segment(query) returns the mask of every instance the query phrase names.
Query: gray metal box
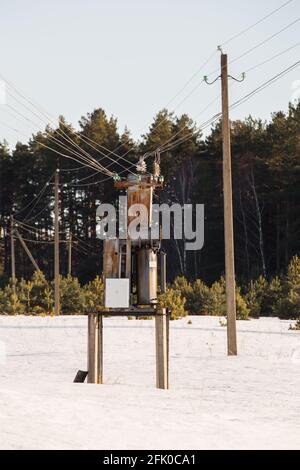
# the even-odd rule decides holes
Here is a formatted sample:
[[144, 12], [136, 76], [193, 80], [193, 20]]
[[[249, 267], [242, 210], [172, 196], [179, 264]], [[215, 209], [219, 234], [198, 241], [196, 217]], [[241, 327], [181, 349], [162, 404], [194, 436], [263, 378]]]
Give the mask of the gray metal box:
[[125, 279], [107, 278], [105, 281], [105, 308], [129, 308], [129, 290], [130, 286], [129, 283], [129, 279]]

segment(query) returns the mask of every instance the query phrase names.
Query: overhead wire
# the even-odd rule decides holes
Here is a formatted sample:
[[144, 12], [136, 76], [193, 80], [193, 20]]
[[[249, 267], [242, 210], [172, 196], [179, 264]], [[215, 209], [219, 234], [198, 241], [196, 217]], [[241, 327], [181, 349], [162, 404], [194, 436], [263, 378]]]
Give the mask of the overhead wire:
[[49, 181], [49, 183], [44, 186], [44, 190], [41, 192], [40, 196], [36, 199], [35, 203], [31, 209], [30, 210], [28, 214], [24, 217], [24, 221], [29, 220], [30, 220], [29, 217], [32, 213], [36, 206], [37, 206], [48, 187], [51, 180], [54, 175], [55, 174], [53, 174]]
[[[229, 63], [233, 63], [236, 62], [242, 58], [273, 39], [300, 21], [300, 17], [295, 20], [280, 30], [273, 34], [263, 41], [246, 51], [244, 53], [230, 61]], [[251, 29], [276, 13], [292, 2], [294, 0], [290, 0], [286, 2], [278, 8], [277, 8], [257, 22], [252, 25], [248, 28], [244, 30], [235, 37], [237, 38]], [[194, 87], [187, 96], [186, 99], [190, 96], [201, 86], [203, 82], [202, 81]], [[223, 46], [236, 38], [232, 37], [231, 39], [222, 43]], [[218, 71], [220, 69], [216, 69], [208, 74], [207, 77]], [[157, 149], [150, 153], [153, 154]], [[180, 104], [185, 101], [184, 99]], [[175, 136], [171, 137], [174, 138]]]
[[[53, 136], [46, 130], [44, 132], [52, 139], [53, 139], [58, 142], [59, 145], [66, 149], [67, 149], [75, 154], [81, 158], [83, 158], [83, 154], [85, 154], [85, 156], [88, 160], [93, 161], [97, 161], [85, 151], [85, 150], [78, 146], [77, 142], [76, 144], [72, 139], [69, 139], [69, 136], [65, 133], [64, 132], [65, 135], [61, 135], [59, 131], [57, 129], [56, 131], [63, 139], [69, 143], [77, 148], [78, 148], [80, 153], [76, 152], [71, 148], [66, 146], [66, 144], [63, 145], [60, 141]], [[30, 112], [44, 123], [47, 127], [50, 123], [44, 120], [36, 113], [23, 103], [10, 92], [8, 90], [8, 94], [18, 103]], [[10, 105], [6, 105], [11, 108], [26, 120], [34, 124], [34, 126], [40, 127], [30, 119], [21, 113], [16, 110]], [[66, 134], [67, 137], [65, 137]]]
[[43, 193], [49, 184], [52, 178], [53, 178], [53, 173], [50, 178], [47, 181], [40, 191], [27, 205], [20, 209], [16, 212], [14, 213], [17, 215], [24, 211], [25, 210], [37, 199], [38, 199], [41, 193], [43, 194]]
[[[119, 162], [111, 158], [109, 155], [112, 154], [116, 155], [118, 158], [123, 160], [128, 163], [132, 163], [126, 159], [121, 156], [116, 154], [102, 145], [94, 141], [88, 137], [82, 134], [75, 131], [66, 125], [63, 120], [59, 119], [59, 124], [64, 126], [68, 128], [68, 130], [74, 133], [78, 138], [86, 143], [95, 150], [102, 155], [103, 158], [109, 158], [113, 163], [117, 163], [124, 168], [124, 166]], [[52, 119], [49, 113], [45, 113], [39, 109], [36, 105], [23, 94], [9, 81], [5, 80], [8, 85], [24, 100], [37, 110], [41, 115], [45, 116], [48, 121], [47, 122], [43, 119], [35, 112], [15, 97], [12, 93], [8, 92], [15, 100], [47, 125], [52, 121], [52, 126], [54, 121]], [[56, 132], [65, 140], [69, 143], [74, 146], [80, 151], [84, 153], [89, 158], [98, 163], [102, 159], [97, 160], [93, 157], [75, 142], [68, 134], [63, 131], [60, 127]], [[104, 149], [110, 153], [106, 154], [99, 150], [93, 145], [88, 142], [92, 142], [99, 147]]]
[[[238, 61], [243, 58], [247, 55], [271, 41], [273, 39], [289, 29], [300, 21], [300, 17], [298, 17], [286, 26], [278, 31], [269, 36], [265, 39], [254, 46], [250, 48], [238, 56], [232, 59], [227, 63], [230, 65], [237, 62]], [[214, 70], [207, 74], [207, 78], [219, 71], [219, 68], [214, 69]]]
[[248, 69], [246, 69], [244, 73], [248, 73], [255, 70], [260, 67], [269, 63], [275, 59], [289, 52], [299, 46], [300, 46], [300, 40], [299, 42], [275, 55], [263, 61]]
[[[279, 7], [273, 10], [262, 18], [256, 22], [222, 43], [222, 47], [228, 44], [234, 40], [238, 38], [266, 20], [287, 6], [295, 0], [289, 0], [283, 4]], [[195, 73], [191, 77], [186, 83], [173, 98], [169, 101], [165, 107], [167, 108], [171, 102], [179, 96], [187, 87], [200, 72], [210, 61], [216, 53], [216, 51], [214, 51]], [[175, 109], [182, 104], [198, 89], [201, 83], [194, 87], [182, 101], [177, 105]], [[165, 121], [163, 120], [154, 128], [156, 129]], [[123, 156], [127, 155], [133, 148], [133, 147], [127, 151]], [[287, 27], [292, 26], [296, 21]], [[234, 59], [238, 61], [238, 58]], [[286, 27], [284, 30], [288, 28]], [[256, 46], [256, 48], [260, 46]], [[115, 151], [119, 148], [118, 147]]]
[[[230, 110], [234, 109], [250, 99], [253, 96], [262, 91], [266, 88], [274, 83], [289, 73], [293, 70], [300, 66], [300, 60], [293, 64], [277, 74], [241, 98], [233, 103], [229, 108]], [[194, 136], [194, 132], [191, 132], [191, 135], [186, 137], [185, 139], [180, 141], [179, 143], [184, 143], [182, 142], [190, 139]], [[218, 118], [218, 114], [211, 120], [216, 121]], [[159, 149], [161, 153], [166, 150], [162, 149]], [[200, 131], [204, 127], [199, 126]], [[209, 125], [209, 121], [204, 125]], [[221, 113], [219, 113], [219, 117], [221, 117]], [[173, 143], [176, 144], [176, 142]], [[170, 148], [167, 149], [170, 150]]]
[[34, 220], [38, 217], [47, 209], [53, 210], [53, 206], [52, 209], [50, 206], [46, 205], [45, 205], [43, 209], [33, 216], [33, 217], [26, 219], [26, 221], [32, 222]]
[[[262, 18], [239, 33], [230, 38], [226, 41], [222, 43], [223, 46], [236, 39], [253, 28], [267, 19], [292, 2], [294, 0], [290, 0], [279, 7], [273, 10], [267, 15]], [[209, 62], [215, 54], [215, 50], [202, 65], [168, 103], [167, 106], [179, 96], [187, 87], [198, 74]], [[14, 85], [3, 77], [6, 82], [24, 99], [37, 109], [39, 109], [39, 112], [45, 116], [49, 119], [49, 113], [41, 111], [41, 107], [36, 105], [32, 100], [28, 100]], [[116, 160], [113, 161], [113, 163], [119, 163], [118, 159], [124, 158], [134, 147], [125, 152], [122, 156], [118, 155]], [[179, 103], [181, 104], [199, 87], [197, 86], [188, 94], [186, 98]], [[115, 151], [119, 149], [122, 145], [117, 146], [113, 151], [106, 149], [109, 152], [107, 156], [114, 153]], [[94, 142], [98, 147], [100, 144], [93, 141], [89, 137], [83, 136], [87, 141]], [[162, 124], [161, 121], [158, 126]], [[62, 125], [66, 125], [63, 122]], [[67, 139], [70, 139], [69, 135]]]
[[275, 14], [280, 11], [294, 1], [295, 0], [288, 0], [280, 6], [272, 11], [262, 18], [243, 30], [241, 32], [234, 35], [227, 40], [222, 43], [221, 46], [223, 46], [227, 45], [233, 41], [237, 39], [257, 26], [274, 15]]
[[[292, 46], [269, 58], [264, 61], [259, 63], [252, 67], [247, 70], [243, 73], [249, 73], [249, 72], [254, 70], [279, 57], [300, 45], [300, 41]], [[180, 130], [165, 143], [167, 143], [174, 139], [177, 135], [181, 133], [187, 126], [185, 126]], [[157, 147], [154, 151], [146, 153], [144, 156], [147, 159], [148, 155], [152, 155], [156, 152], [161, 150], [161, 148]], [[199, 127], [202, 128], [202, 125]], [[200, 85], [201, 84], [197, 85], [200, 86]], [[199, 115], [195, 116], [198, 117], [198, 116]]]
[[[109, 172], [101, 165], [95, 162], [88, 157], [76, 151], [60, 141], [53, 135], [49, 131], [46, 130], [42, 131], [47, 135], [50, 140], [56, 142], [58, 146], [68, 151], [73, 155], [77, 157], [77, 162], [82, 164], [85, 163], [85, 166], [88, 166], [99, 169], [99, 171], [105, 172], [105, 174], [109, 174], [113, 175], [113, 173]], [[32, 124], [36, 127], [40, 127], [36, 123], [9, 104], [6, 104], [6, 106], [20, 116], [25, 120]], [[32, 138], [38, 143], [42, 144], [39, 140]], [[54, 149], [51, 150], [55, 151]]]
[[[236, 39], [253, 28], [257, 25], [261, 23], [276, 13], [292, 2], [294, 0], [290, 0], [286, 2], [279, 7], [273, 10], [267, 15], [262, 18], [239, 33], [233, 36], [226, 41], [222, 43], [222, 47], [223, 46]], [[300, 20], [300, 18], [298, 18], [281, 30], [277, 32], [265, 40], [234, 59], [232, 61], [236, 61], [248, 54], [257, 48], [261, 46], [283, 32], [296, 23]], [[215, 51], [204, 63], [195, 73], [188, 81], [182, 89], [172, 98], [168, 104], [172, 101], [182, 92], [205, 65], [211, 60], [215, 53]], [[187, 97], [180, 102], [181, 105], [198, 87], [197, 85], [187, 96]], [[123, 157], [129, 153], [133, 149], [129, 149], [126, 153], [121, 156], [118, 155], [118, 159]], [[121, 147], [118, 146], [115, 150], [109, 151], [109, 155]], [[31, 102], [31, 105], [35, 107], [34, 103]], [[7, 80], [4, 80], [12, 86]], [[26, 97], [22, 98], [28, 101]], [[68, 157], [62, 153], [61, 155]], [[161, 125], [162, 121], [158, 124]], [[93, 183], [97, 185], [97, 182]], [[116, 163], [115, 159], [113, 162]], [[99, 145], [98, 143], [95, 144]]]
[[[68, 155], [59, 151], [32, 137], [31, 140], [37, 144], [52, 151], [57, 154], [73, 161], [77, 161], [75, 162], [80, 163], [85, 167], [88, 167], [93, 169], [97, 169], [99, 168], [90, 164], [84, 164], [79, 160], [73, 156], [72, 155]], [[21, 134], [25, 136], [25, 134], [21, 131], [12, 127], [7, 125], [10, 129], [17, 133]], [[109, 179], [114, 175], [110, 171], [109, 175], [110, 173]], [[98, 172], [102, 172], [102, 170], [100, 171]]]

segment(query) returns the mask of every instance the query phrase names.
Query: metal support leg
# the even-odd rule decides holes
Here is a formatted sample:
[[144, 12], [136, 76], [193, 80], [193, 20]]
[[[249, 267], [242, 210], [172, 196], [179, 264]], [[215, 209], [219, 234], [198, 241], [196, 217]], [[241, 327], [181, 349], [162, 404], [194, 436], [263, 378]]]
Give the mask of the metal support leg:
[[158, 311], [155, 319], [156, 341], [156, 387], [160, 389], [169, 389], [169, 366], [168, 362], [169, 344], [169, 326], [168, 315], [166, 309], [161, 309], [161, 311]]
[[98, 315], [92, 313], [88, 315], [88, 363], [87, 367], [88, 369], [88, 373], [87, 382], [93, 384], [98, 383], [98, 344], [99, 340]]
[[98, 315], [98, 368], [97, 372], [98, 376], [98, 384], [103, 384], [103, 317], [102, 315]]
[[94, 314], [89, 314], [88, 317], [88, 373], [87, 382], [94, 384], [103, 384], [103, 320], [102, 315]]

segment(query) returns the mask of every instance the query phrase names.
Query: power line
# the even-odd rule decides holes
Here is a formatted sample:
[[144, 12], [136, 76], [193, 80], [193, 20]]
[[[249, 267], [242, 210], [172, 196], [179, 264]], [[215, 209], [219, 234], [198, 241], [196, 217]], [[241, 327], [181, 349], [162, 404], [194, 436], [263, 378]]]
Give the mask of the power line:
[[[222, 43], [223, 46], [236, 39], [267, 19], [282, 9], [294, 0], [290, 0], [279, 7], [272, 11], [267, 15], [262, 18], [239, 33], [230, 38], [226, 41]], [[166, 106], [167, 106], [182, 93], [191, 82], [198, 74], [209, 62], [215, 54], [215, 50], [192, 76], [172, 99], [168, 102]], [[40, 108], [39, 112], [45, 116], [49, 119], [49, 113], [43, 111], [43, 109], [32, 101], [28, 100], [17, 88], [2, 76], [3, 79], [24, 99], [31, 104], [34, 108], [38, 109]], [[114, 163], [119, 163], [118, 160], [125, 157], [134, 147], [132, 147], [126, 152], [121, 156], [117, 154], [117, 160], [114, 161]], [[112, 154], [119, 149], [123, 145], [121, 144], [112, 151], [105, 149], [109, 152], [107, 157]], [[182, 104], [198, 87], [197, 85], [187, 96], [179, 103]], [[94, 143], [98, 146], [101, 145], [88, 138], [89, 141]], [[161, 121], [157, 127], [159, 127], [162, 123]], [[104, 149], [106, 147], [100, 146]], [[69, 135], [67, 139], [70, 139]], [[61, 123], [65, 126], [63, 122]]]
[[290, 23], [286, 26], [277, 32], [273, 34], [263, 41], [259, 43], [231, 61], [230, 62], [231, 64], [234, 63], [242, 58], [255, 50], [260, 47], [266, 44], [279, 35], [286, 31], [300, 21], [300, 17], [297, 18], [297, 19]]
[[[92, 168], [102, 169], [98, 170], [105, 174], [109, 174], [113, 177], [113, 173], [106, 170], [103, 166], [99, 164], [95, 164], [94, 161], [83, 155], [79, 153], [57, 139], [56, 137], [46, 130], [40, 132], [43, 132], [47, 135], [50, 140], [56, 142], [58, 146], [68, 151], [77, 158], [77, 160], [73, 157], [74, 160], [83, 165]], [[32, 124], [36, 127], [40, 127], [36, 123], [26, 116], [24, 116], [21, 112], [17, 110], [11, 105], [7, 104], [6, 106], [20, 116], [26, 121]], [[46, 145], [35, 139], [32, 139], [44, 146]], [[56, 151], [48, 146], [49, 149], [55, 152]], [[67, 156], [63, 154], [59, 155]], [[78, 159], [83, 159], [81, 160]]]
[[[267, 38], [244, 52], [240, 55], [234, 58], [230, 61], [229, 60], [229, 64], [232, 64], [238, 61], [243, 58], [247, 55], [271, 41], [273, 39], [281, 34], [286, 31], [300, 21], [300, 17], [299, 17], [280, 30], [267, 37]], [[220, 68], [216, 68], [216, 69], [210, 72], [207, 76], [208, 77], [218, 72]]]
[[[256, 88], [246, 95], [235, 102], [230, 106], [230, 109], [234, 109], [250, 99], [250, 98], [263, 90], [277, 81], [281, 78], [289, 73], [300, 65], [300, 60], [290, 66], [274, 76]], [[217, 115], [206, 122], [205, 126], [209, 125], [211, 122], [215, 122], [220, 117], [221, 113]], [[190, 136], [187, 136], [178, 143], [182, 143], [190, 139], [195, 135], [193, 131]], [[198, 129], [200, 130], [204, 128], [201, 125]], [[161, 153], [165, 150], [162, 148]], [[175, 146], [171, 148], [173, 148], [177, 145], [173, 145]]]
[[47, 209], [53, 210], [53, 206], [52, 209], [50, 206], [46, 205], [45, 205], [43, 209], [40, 210], [42, 211], [40, 211], [34, 216], [30, 218], [26, 219], [26, 221], [32, 222], [34, 220], [38, 217]]
[[[37, 144], [52, 151], [57, 154], [66, 158], [78, 162], [76, 163], [81, 163], [84, 167], [88, 167], [94, 169], [98, 169], [98, 167], [92, 166], [89, 164], [85, 164], [81, 161], [74, 157], [75, 156], [65, 154], [55, 149], [32, 137], [31, 140]], [[15, 132], [24, 135], [26, 138], [26, 135], [21, 131], [12, 127], [7, 125], [7, 127], [14, 131]], [[113, 173], [109, 172], [110, 175], [109, 179], [114, 175]], [[103, 170], [99, 170], [100, 173]], [[20, 114], [18, 111], [16, 112]]]
[[[236, 39], [255, 27], [256, 26], [272, 16], [276, 13], [281, 10], [294, 0], [289, 0], [279, 7], [272, 11], [268, 14], [236, 35], [230, 38], [222, 44], [223, 46]], [[166, 107], [168, 107], [171, 102], [185, 89], [198, 74], [209, 62], [215, 55], [216, 51], [214, 51], [196, 72], [192, 76], [175, 96], [167, 103]], [[183, 99], [177, 107], [175, 107], [173, 111], [185, 101], [199, 88], [200, 84], [195, 86], [191, 92]], [[290, 27], [298, 21], [296, 21], [289, 25], [281, 31], [271, 37], [274, 37]], [[157, 129], [164, 121], [164, 120], [157, 124], [154, 129]], [[132, 149], [131, 147], [123, 156], [127, 155]], [[255, 46], [255, 49], [261, 46], [262, 44], [258, 45], [260, 46]], [[234, 59], [238, 61], [238, 58]], [[267, 39], [270, 40], [271, 38]], [[249, 53], [251, 52], [246, 52]], [[211, 72], [214, 73], [216, 72]]]
[[[300, 19], [300, 17], [290, 23], [282, 29], [273, 34], [263, 41], [248, 50], [239, 56], [233, 59], [230, 63], [234, 63], [255, 50], [273, 39], [297, 23]], [[294, 0], [290, 0], [290, 1], [286, 3], [279, 8], [275, 10], [258, 22], [259, 23], [263, 21], [267, 18], [271, 16], [278, 11], [289, 4], [290, 2]], [[203, 82], [202, 81], [194, 87], [191, 91], [187, 97], [188, 97], [195, 91], [200, 87]], [[209, 73], [207, 76], [209, 76], [218, 71], [220, 69], [216, 69], [215, 71]], [[156, 149], [149, 154], [152, 154], [159, 150], [159, 148]], [[257, 24], [253, 25], [248, 29], [251, 29]], [[162, 120], [157, 127], [162, 124]], [[175, 135], [170, 138], [173, 139], [176, 135], [175, 133]], [[258, 64], [255, 68], [260, 66], [260, 64]], [[237, 36], [239, 36], [243, 33], [241, 33]], [[182, 132], [183, 131], [179, 131], [178, 133]], [[296, 44], [295, 46], [292, 47], [296, 47]], [[286, 52], [288, 51], [283, 51]]]
[[233, 109], [241, 104], [242, 104], [253, 96], [279, 80], [281, 78], [289, 73], [295, 69], [300, 66], [300, 60], [298, 60], [298, 61], [274, 76], [252, 91], [231, 105], [231, 109]]
[[47, 188], [48, 187], [50, 182], [53, 177], [53, 175], [52, 175], [49, 181], [44, 187], [44, 188], [41, 192], [39, 196], [36, 200], [35, 204], [33, 206], [30, 210], [28, 214], [24, 218], [25, 221], [29, 219], [29, 217], [32, 213], [35, 208], [41, 199], [41, 198], [45, 192]]
[[[289, 48], [264, 61], [261, 63], [257, 64], [246, 71], [247, 72], [252, 71], [282, 55], [288, 52], [296, 47], [300, 45], [300, 41]], [[186, 125], [167, 141], [163, 144], [165, 145], [171, 141], [179, 134], [184, 131], [184, 129], [188, 126]], [[146, 158], [151, 155], [152, 155], [159, 150], [162, 154], [162, 149], [161, 147], [157, 147], [154, 151], [146, 153], [144, 157], [145, 158]], [[201, 124], [199, 129], [203, 129], [203, 124], [202, 126]], [[180, 139], [179, 139], [178, 143], [183, 143], [180, 141], [184, 138]], [[205, 124], [205, 129], [207, 126], [205, 122]], [[177, 141], [173, 142], [177, 144]], [[167, 149], [170, 150], [170, 148]]]
[[268, 14], [250, 26], [238, 33], [231, 37], [220, 45], [224, 46], [227, 45], [231, 42], [237, 39], [257, 26], [287, 6], [291, 3], [293, 2], [293, 0], [289, 0], [283, 4], [279, 7], [272, 11]]
[[[293, 1], [294, 0], [290, 0], [286, 2], [278, 8], [274, 10], [255, 23], [244, 30], [223, 43], [222, 44], [223, 46], [227, 44], [253, 28], [257, 25], [261, 23], [270, 17]], [[262, 42], [245, 52], [241, 55], [235, 58], [232, 62], [235, 62], [256, 49], [256, 48], [260, 47], [298, 22], [300, 18], [298, 18], [281, 30], [277, 32]], [[188, 85], [199, 72], [211, 59], [211, 58], [216, 54], [212, 54], [188, 81], [182, 89], [172, 98], [168, 104], [176, 98]], [[25, 97], [12, 85], [6, 80], [5, 80], [10, 86], [17, 90], [18, 95], [19, 94], [33, 106], [37, 107]], [[199, 86], [198, 84], [180, 103], [179, 105], [183, 103]], [[106, 149], [109, 153], [108, 155], [103, 154], [104, 156], [103, 158], [107, 157], [115, 151], [121, 147], [119, 145], [115, 150], [111, 151]], [[122, 156], [118, 155], [117, 159], [123, 158], [135, 147], [133, 147], [124, 154]], [[101, 145], [93, 141], [84, 135], [83, 137], [101, 147]], [[93, 184], [98, 184], [101, 182], [96, 182], [85, 185], [79, 185], [83, 187]], [[116, 160], [111, 159], [113, 163], [121, 164]], [[78, 145], [73, 142], [73, 145], [75, 145], [81, 149]], [[156, 126], [158, 127], [163, 123], [161, 122]], [[127, 167], [125, 171], [131, 171]], [[131, 167], [134, 165], [129, 162]], [[44, 112], [38, 111], [42, 114]], [[61, 123], [65, 126], [64, 122]], [[63, 155], [64, 156], [68, 157], [69, 156]], [[77, 184], [75, 182], [74, 186]], [[68, 135], [68, 139], [70, 139]], [[113, 176], [113, 174], [110, 175]]]
[[[168, 143], [172, 141], [173, 139], [187, 128], [188, 122], [187, 124], [167, 140], [163, 145], [164, 146]], [[199, 113], [198, 113], [196, 117], [199, 117], [204, 112], [213, 104], [220, 98], [220, 94], [212, 101]], [[158, 146], [155, 151], [151, 152], [147, 152], [143, 157], [144, 159], [152, 155], [157, 152], [160, 152], [162, 146]], [[200, 126], [199, 130], [206, 124], [206, 120], [204, 124]]]
[[45, 184], [42, 188], [40, 192], [25, 206], [17, 211], [15, 214], [17, 215], [24, 211], [25, 210], [37, 199], [38, 199], [41, 194], [43, 194], [44, 191], [49, 184], [52, 178], [53, 178], [53, 173], [50, 178]]
[[[107, 181], [111, 179], [111, 177], [108, 177], [91, 183], [82, 184], [72, 183], [67, 183], [67, 186], [74, 187], [82, 188], [94, 185], [97, 185]], [[120, 175], [125, 172], [121, 172], [119, 173]], [[132, 167], [134, 165], [133, 163]]]
[[[230, 38], [226, 41], [221, 44], [224, 46], [227, 44], [240, 37], [244, 34], [252, 29], [259, 24], [260, 24], [269, 18], [292, 2], [294, 0], [289, 0], [279, 7], [272, 11], [267, 15], [262, 18], [255, 23], [250, 26], [234, 36]], [[173, 98], [169, 101], [165, 107], [167, 108], [171, 102], [179, 96], [187, 87], [192, 81], [200, 72], [210, 61], [215, 55], [216, 51], [214, 51], [208, 58], [186, 83]], [[184, 102], [198, 89], [201, 83], [194, 87], [184, 99], [175, 107], [173, 111], [179, 107]], [[157, 129], [164, 121], [163, 119], [154, 129]], [[131, 147], [123, 156], [127, 155], [132, 149]], [[118, 150], [119, 146], [116, 150], [114, 151]], [[216, 72], [211, 72], [214, 73]]]
[[[51, 138], [58, 142], [58, 144], [83, 159], [85, 154], [85, 161], [89, 160], [91, 162], [98, 163], [94, 158], [83, 149], [81, 149], [79, 145], [70, 138], [67, 134], [63, 132], [63, 136], [57, 129], [57, 133], [66, 141], [72, 145], [79, 149], [80, 154], [78, 154], [78, 151], [74, 151], [74, 149], [71, 149], [64, 144], [64, 145], [47, 131], [45, 131], [48, 136], [49, 134]], [[35, 116], [47, 126], [49, 123], [44, 120], [36, 113], [23, 103], [10, 92], [8, 90], [8, 94], [18, 103], [26, 109]], [[35, 127], [40, 127], [30, 119], [19, 112], [9, 105], [6, 106], [10, 107], [22, 117], [26, 120], [34, 124]]]
[[299, 46], [300, 46], [300, 42], [297, 42], [297, 43], [290, 47], [284, 50], [268, 59], [246, 70], [245, 73], [248, 73], [266, 64], [279, 57], [280, 57], [286, 53], [289, 52]]
[[[77, 148], [82, 152], [89, 158], [95, 162], [99, 163], [101, 159], [105, 158], [109, 158], [113, 163], [117, 163], [123, 168], [125, 168], [121, 163], [116, 160], [112, 159], [109, 155], [114, 154], [118, 159], [122, 159], [127, 163], [132, 163], [126, 159], [122, 156], [115, 154], [114, 151], [111, 151], [102, 145], [94, 141], [88, 137], [74, 131], [71, 128], [67, 127], [63, 120], [59, 119], [59, 124], [62, 125], [72, 132], [81, 140], [86, 143], [92, 148], [102, 155], [102, 158], [98, 160], [94, 159], [90, 154], [83, 149], [66, 133], [61, 129], [56, 131], [63, 139], [70, 143]], [[16, 87], [6, 80], [5, 80], [8, 85], [20, 96], [42, 115], [44, 116], [53, 123], [54, 122], [49, 114], [39, 110], [39, 108], [31, 101], [24, 96]], [[12, 98], [16, 100], [20, 104], [39, 119], [45, 124], [48, 125], [49, 123], [47, 122], [31, 109], [19, 100], [12, 94], [8, 92]], [[93, 142], [98, 147], [102, 148], [110, 153], [108, 155], [97, 149], [96, 147], [88, 142]]]

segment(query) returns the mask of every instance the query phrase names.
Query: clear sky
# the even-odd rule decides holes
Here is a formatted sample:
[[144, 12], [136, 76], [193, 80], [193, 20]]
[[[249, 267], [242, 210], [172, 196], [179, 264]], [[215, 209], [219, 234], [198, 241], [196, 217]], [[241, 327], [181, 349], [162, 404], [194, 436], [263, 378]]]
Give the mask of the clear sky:
[[[1, 50], [0, 73], [55, 117], [62, 113], [75, 126], [81, 116], [99, 106], [118, 118], [120, 132], [127, 125], [136, 139], [146, 131], [157, 111], [165, 107], [201, 65], [212, 53], [218, 45], [258, 20], [286, 1], [279, 0], [107, 0], [0, 0], [0, 30]], [[231, 118], [242, 118], [251, 113], [254, 117], [268, 118], [272, 111], [287, 109], [288, 102], [295, 96], [300, 97], [300, 67], [289, 75], [233, 112]], [[203, 84], [182, 104], [177, 106], [193, 88], [202, 81], [203, 76], [219, 66], [219, 57], [216, 53], [212, 60], [191, 82], [184, 91], [167, 106], [178, 114], [186, 112], [200, 124], [220, 109], [219, 99], [201, 115], [201, 111], [220, 93], [220, 82], [210, 87]], [[231, 59], [235, 58], [300, 17], [300, 0], [294, 0], [282, 10], [224, 48]], [[233, 76], [296, 44], [300, 39], [300, 21], [293, 26], [263, 46], [232, 64], [230, 72]], [[278, 72], [300, 59], [300, 45], [288, 53], [248, 74], [246, 81], [242, 84], [233, 83], [230, 90], [232, 100], [239, 98]], [[0, 140], [7, 139], [12, 146], [18, 140], [26, 140], [33, 130], [21, 117], [17, 119], [8, 113], [7, 106], [0, 104]], [[6, 101], [32, 119], [38, 121], [8, 96]], [[4, 123], [20, 130], [20, 135], [6, 127]]]

